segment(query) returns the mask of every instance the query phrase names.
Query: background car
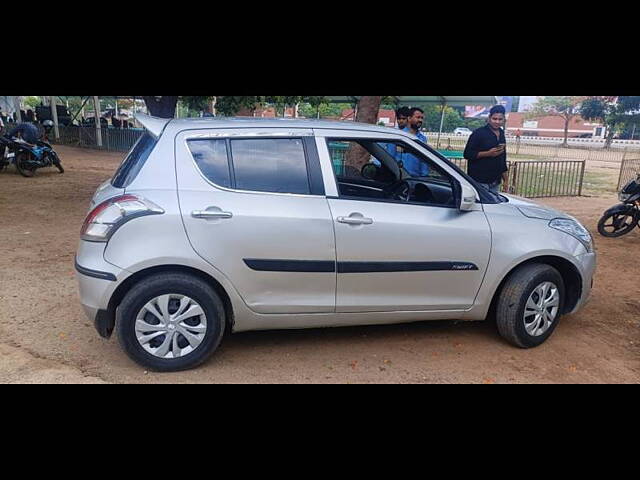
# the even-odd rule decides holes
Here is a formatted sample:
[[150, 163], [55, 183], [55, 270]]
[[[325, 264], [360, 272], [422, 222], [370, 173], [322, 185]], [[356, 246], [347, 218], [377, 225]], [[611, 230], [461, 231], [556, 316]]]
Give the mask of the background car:
[[469, 135], [473, 132], [468, 128], [464, 127], [459, 127], [455, 129], [453, 133], [457, 135]]

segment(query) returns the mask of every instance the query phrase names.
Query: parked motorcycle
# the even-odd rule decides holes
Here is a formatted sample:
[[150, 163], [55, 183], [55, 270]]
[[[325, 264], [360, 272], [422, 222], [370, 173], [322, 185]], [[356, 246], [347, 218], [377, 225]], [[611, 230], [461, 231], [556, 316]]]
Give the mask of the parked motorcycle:
[[605, 237], [618, 237], [630, 232], [637, 226], [639, 226], [640, 218], [640, 174], [638, 174], [636, 179], [628, 182], [622, 189], [619, 194], [619, 199], [622, 203], [606, 210], [598, 223], [598, 232]]
[[34, 144], [27, 143], [22, 140], [5, 136], [0, 138], [0, 170], [11, 164], [14, 164], [19, 173], [26, 177], [32, 177], [35, 173], [36, 169], [46, 167], [55, 166], [60, 173], [64, 173], [64, 169], [57, 154], [48, 142], [38, 141]]

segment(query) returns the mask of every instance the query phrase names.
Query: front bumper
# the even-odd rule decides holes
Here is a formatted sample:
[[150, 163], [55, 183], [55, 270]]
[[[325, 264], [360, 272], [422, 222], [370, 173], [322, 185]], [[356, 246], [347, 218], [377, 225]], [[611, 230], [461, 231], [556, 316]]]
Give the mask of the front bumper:
[[590, 299], [596, 267], [596, 253], [587, 253], [582, 255], [577, 256], [578, 264], [580, 268], [580, 272], [582, 277], [582, 294], [575, 307], [568, 313], [575, 313], [587, 304]]

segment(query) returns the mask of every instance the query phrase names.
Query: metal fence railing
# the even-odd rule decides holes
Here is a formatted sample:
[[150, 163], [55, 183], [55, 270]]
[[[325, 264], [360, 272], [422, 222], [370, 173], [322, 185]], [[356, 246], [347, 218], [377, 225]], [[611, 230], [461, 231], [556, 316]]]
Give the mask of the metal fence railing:
[[[128, 152], [144, 132], [144, 129], [130, 128], [101, 128], [102, 146], [98, 146], [97, 135], [97, 131], [95, 127], [71, 126], [61, 126], [59, 128], [59, 138], [56, 140], [53, 130], [49, 133], [49, 141], [54, 144], [87, 148], [93, 148], [110, 151]], [[4, 131], [9, 131], [16, 124], [7, 124]], [[41, 125], [36, 124], [42, 133], [43, 129]]]
[[[535, 198], [565, 196], [581, 196], [584, 181], [585, 161], [559, 160], [545, 160], [543, 161], [508, 161], [508, 193], [529, 198]], [[464, 171], [467, 171], [467, 159], [455, 158], [450, 158], [451, 161]]]
[[509, 173], [509, 185], [513, 187], [512, 194], [530, 198], [565, 196], [581, 196], [584, 178], [585, 161], [529, 161], [511, 162]]
[[[523, 140], [518, 141], [510, 138], [507, 141], [507, 153], [510, 157], [536, 159], [559, 159], [597, 161], [619, 163], [629, 156], [638, 154], [634, 147], [613, 147], [609, 149], [604, 149], [600, 146], [584, 145], [576, 145], [562, 146], [561, 139], [559, 143], [539, 144], [529, 143]], [[440, 137], [438, 142], [437, 134], [427, 134], [428, 144], [434, 148], [455, 151], [463, 151], [468, 140], [468, 136], [452, 136]]]
[[51, 133], [49, 137], [52, 142], [56, 144], [89, 148], [95, 148], [110, 151], [115, 151], [126, 152], [133, 146], [144, 132], [143, 129], [100, 128], [102, 146], [98, 146], [98, 140], [97, 129], [90, 127], [67, 126], [65, 127], [60, 127], [60, 137], [57, 141]]
[[640, 174], [640, 155], [636, 155], [631, 158], [626, 158], [622, 163], [621, 167], [617, 186], [617, 190], [620, 191], [625, 184], [631, 180], [635, 179], [638, 174]]
[[[567, 141], [570, 146], [587, 149], [603, 149], [606, 140], [599, 138], [584, 138], [568, 137]], [[528, 145], [541, 145], [554, 146], [563, 144], [563, 137], [557, 137], [527, 136], [523, 135], [520, 138], [520, 143]], [[626, 140], [614, 139], [611, 144], [610, 149], [625, 149], [629, 151], [640, 151], [640, 140]], [[446, 132], [440, 134], [440, 143], [449, 139], [467, 142], [468, 135], [456, 134]], [[438, 132], [424, 132], [427, 137], [437, 141], [438, 136]], [[517, 141], [516, 137], [512, 133], [506, 137], [508, 143]]]
[[[582, 160], [556, 160], [528, 161], [508, 161], [509, 175], [509, 193], [530, 198], [565, 196], [581, 196], [586, 162]], [[331, 142], [328, 149], [337, 175], [348, 174], [348, 167], [345, 163], [348, 145], [340, 142]], [[466, 173], [467, 169], [467, 160], [457, 155], [448, 159]], [[446, 151], [442, 154], [447, 156]]]

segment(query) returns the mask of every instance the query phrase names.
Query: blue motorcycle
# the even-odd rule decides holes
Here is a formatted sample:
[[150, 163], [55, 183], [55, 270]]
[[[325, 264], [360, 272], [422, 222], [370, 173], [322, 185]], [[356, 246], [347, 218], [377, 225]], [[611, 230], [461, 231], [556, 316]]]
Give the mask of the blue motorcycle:
[[17, 139], [5, 136], [0, 138], [0, 170], [11, 164], [14, 164], [19, 173], [26, 177], [33, 177], [37, 169], [46, 167], [55, 166], [60, 173], [64, 173], [64, 169], [57, 154], [49, 144], [43, 141], [38, 141], [33, 145]]

